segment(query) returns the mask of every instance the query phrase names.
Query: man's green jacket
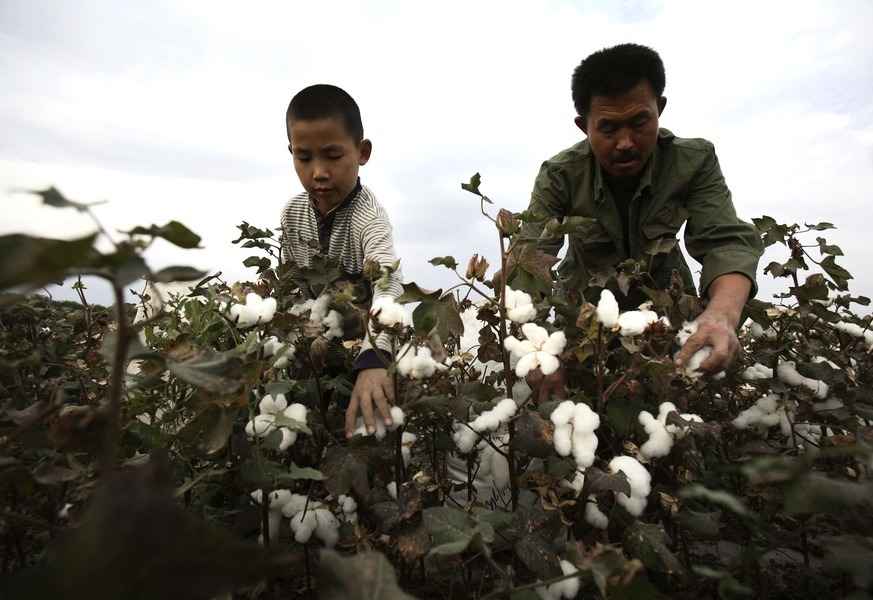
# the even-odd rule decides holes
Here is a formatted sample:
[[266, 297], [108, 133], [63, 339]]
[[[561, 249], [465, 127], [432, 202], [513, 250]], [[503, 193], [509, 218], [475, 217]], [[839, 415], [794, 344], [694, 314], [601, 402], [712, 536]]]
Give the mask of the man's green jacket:
[[[685, 223], [684, 239], [687, 252], [703, 265], [699, 291], [705, 295], [710, 283], [718, 276], [731, 272], [741, 273], [750, 279], [755, 295], [757, 263], [763, 251], [761, 240], [754, 226], [741, 220], [737, 216], [712, 144], [707, 140], [679, 138], [662, 128], [654, 151], [641, 174], [637, 189], [623, 211], [617, 204], [587, 141], [583, 140], [544, 162], [536, 179], [529, 208], [534, 212], [561, 220], [571, 215], [596, 219], [584, 225], [584, 232], [570, 235], [569, 248], [558, 272], [578, 289], [587, 289], [589, 274], [605, 271], [626, 259], [641, 257], [649, 244], [662, 238], [673, 238]], [[669, 253], [656, 255], [650, 269], [657, 287], [668, 287], [673, 269], [679, 270], [688, 292], [694, 291], [693, 278], [680, 249], [677, 244]], [[539, 239], [538, 246], [542, 250], [556, 256], [563, 245], [563, 236]], [[543, 227], [530, 226], [526, 233], [539, 236]]]

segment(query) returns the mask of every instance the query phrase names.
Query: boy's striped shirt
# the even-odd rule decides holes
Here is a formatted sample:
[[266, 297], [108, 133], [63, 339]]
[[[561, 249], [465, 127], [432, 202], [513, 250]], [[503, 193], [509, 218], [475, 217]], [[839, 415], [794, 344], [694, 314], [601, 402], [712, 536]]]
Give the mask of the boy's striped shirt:
[[[281, 212], [281, 224], [283, 235], [282, 251], [284, 261], [293, 262], [302, 267], [310, 266], [313, 256], [320, 252], [336, 260], [347, 275], [357, 276], [362, 273], [365, 260], [373, 259], [383, 266], [394, 266], [397, 260], [393, 240], [393, 231], [387, 214], [370, 189], [359, 183], [343, 202], [325, 216], [320, 215], [306, 191], [292, 198]], [[394, 272], [386, 289], [373, 288], [373, 299], [383, 296], [399, 297], [402, 292], [402, 276], [399, 269]], [[390, 337], [382, 334], [376, 337], [377, 348], [391, 352]], [[363, 346], [364, 352], [372, 347], [366, 337]]]

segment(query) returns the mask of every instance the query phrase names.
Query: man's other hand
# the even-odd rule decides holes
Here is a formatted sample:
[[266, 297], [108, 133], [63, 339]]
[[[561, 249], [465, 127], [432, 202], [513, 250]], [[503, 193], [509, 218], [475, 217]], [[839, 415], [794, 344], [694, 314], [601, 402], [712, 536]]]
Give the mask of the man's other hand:
[[356, 428], [356, 424], [359, 411], [362, 415], [367, 431], [372, 434], [376, 431], [375, 423], [374, 404], [386, 426], [390, 426], [392, 422], [390, 408], [394, 401], [393, 383], [386, 369], [382, 368], [363, 369], [358, 375], [351, 397], [350, 403], [346, 411], [346, 437], [351, 439]]

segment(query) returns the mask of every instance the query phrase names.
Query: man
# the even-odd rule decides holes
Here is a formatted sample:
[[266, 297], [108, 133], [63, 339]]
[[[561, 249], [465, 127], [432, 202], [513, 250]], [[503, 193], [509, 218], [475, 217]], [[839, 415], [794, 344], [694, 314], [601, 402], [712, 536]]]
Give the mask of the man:
[[[587, 288], [589, 274], [627, 259], [640, 257], [648, 244], [662, 238], [673, 238], [685, 223], [685, 244], [689, 253], [703, 266], [699, 292], [707, 301], [697, 333], [689, 339], [676, 359], [680, 367], [701, 347], [711, 346], [713, 350], [700, 369], [714, 373], [726, 368], [739, 348], [736, 332], [745, 302], [756, 291], [755, 274], [763, 246], [754, 227], [738, 219], [711, 143], [702, 139], [682, 139], [659, 127], [659, 118], [666, 106], [664, 66], [656, 51], [636, 44], [623, 44], [591, 54], [576, 69], [572, 78], [572, 96], [578, 115], [574, 122], [588, 137], [545, 162], [536, 178], [529, 209], [553, 217], [582, 216], [597, 219], [584, 234], [570, 235], [568, 252], [558, 271], [581, 289]], [[673, 270], [678, 270], [688, 290], [695, 290], [691, 274], [678, 245], [670, 253], [657, 255], [651, 271], [657, 285], [667, 287]], [[539, 241], [541, 249], [556, 256], [563, 244], [563, 237]]]

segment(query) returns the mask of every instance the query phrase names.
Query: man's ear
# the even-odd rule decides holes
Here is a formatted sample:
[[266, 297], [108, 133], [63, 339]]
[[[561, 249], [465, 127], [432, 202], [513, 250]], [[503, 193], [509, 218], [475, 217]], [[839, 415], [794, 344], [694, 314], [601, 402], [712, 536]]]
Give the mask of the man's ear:
[[658, 115], [660, 116], [663, 112], [667, 102], [667, 98], [665, 96], [661, 96], [658, 101]]
[[368, 139], [364, 138], [360, 143], [360, 155], [358, 163], [360, 167], [364, 165], [369, 161], [372, 151], [372, 142]]
[[293, 154], [292, 144], [290, 142], [288, 145], [288, 149], [289, 153]]
[[581, 131], [587, 135], [587, 118], [580, 116], [576, 116], [574, 122]]

